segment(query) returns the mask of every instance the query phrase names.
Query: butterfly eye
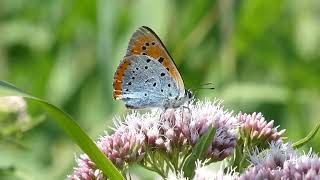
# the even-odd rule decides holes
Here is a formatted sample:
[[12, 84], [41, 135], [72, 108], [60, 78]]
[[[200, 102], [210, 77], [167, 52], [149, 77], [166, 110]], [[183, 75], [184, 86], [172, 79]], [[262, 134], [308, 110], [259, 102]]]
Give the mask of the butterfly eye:
[[193, 96], [192, 93], [190, 91], [186, 90], [185, 89], [185, 94], [190, 100]]

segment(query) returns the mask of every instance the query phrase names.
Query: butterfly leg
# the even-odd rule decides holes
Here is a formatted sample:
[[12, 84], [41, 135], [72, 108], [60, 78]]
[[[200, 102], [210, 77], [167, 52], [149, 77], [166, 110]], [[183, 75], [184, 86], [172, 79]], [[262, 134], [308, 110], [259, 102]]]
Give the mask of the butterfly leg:
[[192, 113], [188, 105], [189, 105], [189, 102], [187, 106], [182, 106], [182, 121], [184, 121], [184, 117], [185, 111], [183, 110], [187, 109], [189, 114], [191, 115]]
[[160, 122], [164, 117], [163, 116], [168, 108], [162, 109], [163, 108], [159, 108], [158, 111], [162, 111], [160, 114], [160, 118], [159, 116], [160, 120], [159, 118]]

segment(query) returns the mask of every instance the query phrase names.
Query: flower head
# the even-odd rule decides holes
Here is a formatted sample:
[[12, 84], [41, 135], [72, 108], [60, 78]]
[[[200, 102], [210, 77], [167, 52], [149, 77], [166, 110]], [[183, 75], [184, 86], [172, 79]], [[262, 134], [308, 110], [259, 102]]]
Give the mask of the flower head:
[[117, 167], [121, 168], [127, 163], [133, 162], [143, 157], [144, 155], [144, 136], [141, 134], [133, 132], [128, 129], [122, 129], [109, 136], [105, 136], [101, 137], [97, 143], [98, 147], [104, 152], [107, 156]]
[[6, 97], [0, 97], [0, 111], [3, 112], [8, 113], [12, 113], [16, 115], [16, 120], [20, 122], [27, 122], [31, 119], [30, 118], [27, 112], [27, 104], [25, 100], [21, 97], [15, 96], [8, 96]]
[[240, 180], [248, 180], [265, 179], [271, 179], [280, 180], [282, 176], [282, 172], [278, 169], [270, 169], [262, 167], [258, 167], [254, 166], [255, 167], [252, 167], [247, 170], [240, 176]]
[[[110, 135], [103, 136], [98, 140], [97, 145], [102, 152], [119, 168], [122, 169], [124, 168], [126, 164], [136, 161], [144, 156], [144, 137], [143, 135], [130, 130], [127, 128], [123, 128], [125, 129], [119, 128], [114, 134]], [[68, 176], [68, 178], [74, 180], [78, 180], [105, 179], [105, 178], [101, 170], [97, 169], [96, 165], [92, 162], [86, 154], [82, 154], [76, 161], [77, 163], [77, 167], [75, 167], [72, 175]]]
[[320, 179], [320, 158], [316, 155], [310, 152], [302, 155], [292, 148], [291, 144], [287, 143], [287, 144], [272, 143], [270, 149], [251, 156], [251, 161], [253, 166], [248, 168], [242, 175], [241, 173], [240, 179]]
[[281, 141], [281, 138], [285, 131], [285, 129], [280, 131], [278, 131], [278, 127], [273, 127], [274, 120], [267, 122], [261, 113], [258, 113], [258, 114], [254, 112], [253, 114], [243, 114], [239, 113], [238, 120], [241, 125], [240, 132], [243, 137], [248, 137], [250, 141], [257, 142], [261, 142], [268, 141], [266, 142], [277, 141]]
[[221, 106], [222, 101], [218, 100], [213, 102], [207, 101], [203, 101], [205, 102], [200, 101], [194, 104], [192, 104], [191, 108], [192, 116], [189, 127], [192, 144], [194, 144], [198, 141], [199, 137], [203, 134], [208, 130], [210, 126], [216, 127], [216, 133], [212, 144], [208, 152], [209, 157], [218, 160], [222, 160], [232, 154], [237, 142], [238, 135], [237, 130], [238, 125], [237, 123], [237, 119], [232, 116], [232, 113], [224, 110], [222, 104]]
[[79, 156], [80, 157], [76, 160], [77, 164], [77, 166], [78, 167], [74, 168], [74, 171], [72, 175], [68, 176], [68, 179], [73, 180], [90, 180], [94, 179], [98, 180], [102, 180], [104, 179], [102, 171], [96, 168], [96, 165], [91, 161], [87, 155], [83, 154]]
[[279, 142], [274, 142], [274, 141], [270, 143], [270, 149], [266, 149], [262, 151], [258, 149], [256, 149], [250, 157], [251, 164], [257, 167], [262, 167], [268, 169], [274, 169], [283, 168], [283, 166], [284, 162], [291, 158], [295, 156], [297, 156], [297, 152], [292, 148], [292, 144], [290, 143], [283, 144]]
[[300, 156], [297, 156], [289, 160], [284, 163], [283, 172], [283, 176], [287, 179], [304, 179], [308, 180], [315, 179], [320, 179], [320, 159], [317, 155], [313, 154], [310, 152], [309, 154]]

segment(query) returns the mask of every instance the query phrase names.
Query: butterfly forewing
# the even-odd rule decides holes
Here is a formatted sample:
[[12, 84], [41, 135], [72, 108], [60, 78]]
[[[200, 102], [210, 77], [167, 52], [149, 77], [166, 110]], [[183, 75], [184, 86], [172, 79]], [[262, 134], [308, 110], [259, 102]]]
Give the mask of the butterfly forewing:
[[154, 61], [155, 60], [162, 64], [162, 65], [168, 72], [175, 81], [179, 89], [180, 94], [184, 94], [184, 84], [180, 74], [171, 57], [163, 44], [158, 36], [149, 28], [145, 26], [142, 26], [133, 34], [130, 40], [126, 55], [126, 56], [139, 55], [146, 55], [152, 57]]

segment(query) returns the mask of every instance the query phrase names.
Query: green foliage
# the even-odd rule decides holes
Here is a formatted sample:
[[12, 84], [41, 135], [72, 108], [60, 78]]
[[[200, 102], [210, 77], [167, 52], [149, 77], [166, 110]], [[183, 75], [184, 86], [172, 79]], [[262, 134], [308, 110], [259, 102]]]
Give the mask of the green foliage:
[[208, 151], [209, 148], [212, 143], [216, 133], [216, 128], [212, 127], [206, 132], [206, 133], [201, 136], [198, 142], [193, 149], [192, 153], [190, 155], [187, 159], [184, 165], [183, 170], [185, 176], [190, 178], [191, 180], [194, 175], [196, 164], [197, 159], [202, 160], [204, 156]]
[[[214, 82], [215, 91], [200, 90], [195, 93], [198, 98], [211, 98], [218, 97], [224, 99], [226, 108], [246, 112], [262, 112], [267, 119], [274, 119], [276, 124], [288, 130], [287, 136], [295, 142], [305, 135], [319, 117], [320, 87], [320, 44], [319, 0], [295, 1], [267, 1], [261, 0], [241, 1], [229, 0], [213, 1], [207, 0], [191, 1], [153, 1], [141, 0], [137, 1], [121, 0], [117, 1], [105, 0], [94, 1], [86, 0], [77, 1], [0, 0], [0, 79], [11, 82], [38, 97], [44, 98], [61, 108], [77, 120], [80, 125], [95, 139], [112, 123], [112, 117], [116, 114], [124, 114], [126, 110], [121, 102], [112, 101], [112, 77], [116, 67], [125, 53], [129, 37], [138, 26], [145, 25], [152, 27], [159, 35], [173, 57], [184, 79], [187, 88], [198, 88], [201, 83]], [[2, 166], [15, 168], [17, 173], [23, 171], [25, 179], [64, 179], [74, 166], [74, 158], [73, 154], [76, 150], [57, 127], [49, 121], [36, 120], [44, 117], [39, 106], [30, 102], [28, 108], [33, 124], [22, 125], [30, 127], [27, 132], [20, 133], [21, 126], [8, 134], [21, 136], [13, 142], [21, 147], [28, 147], [22, 149], [12, 145], [12, 140], [0, 138], [0, 154]], [[320, 151], [319, 135], [315, 135], [314, 140], [306, 144], [303, 148], [313, 147], [316, 152]], [[6, 116], [1, 114], [0, 120]], [[15, 124], [9, 123], [10, 128]]]
[[64, 130], [76, 143], [90, 158], [97, 166], [100, 169], [112, 180], [124, 179], [121, 174], [118, 170], [106, 156], [100, 151], [96, 145], [91, 139], [81, 128], [70, 116], [63, 111], [57, 107], [41, 99], [35, 97], [27, 93], [26, 93], [12, 85], [2, 81], [0, 81], [0, 97], [9, 96], [18, 96], [35, 101], [36, 102], [51, 115], [54, 119]]
[[318, 122], [318, 124], [312, 129], [313, 130], [309, 132], [307, 136], [298, 141], [294, 143], [293, 142], [293, 147], [295, 148], [299, 148], [306, 144], [307, 143], [314, 138], [320, 128], [320, 122]]

